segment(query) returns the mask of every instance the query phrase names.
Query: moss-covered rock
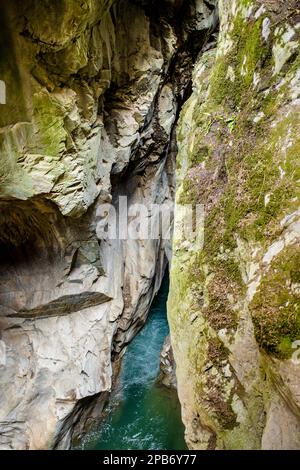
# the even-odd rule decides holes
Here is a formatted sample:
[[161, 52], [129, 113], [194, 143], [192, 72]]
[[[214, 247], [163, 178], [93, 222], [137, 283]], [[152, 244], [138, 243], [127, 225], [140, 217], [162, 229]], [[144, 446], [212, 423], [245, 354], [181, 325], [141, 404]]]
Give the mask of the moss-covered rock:
[[250, 308], [255, 328], [255, 335], [258, 343], [267, 353], [283, 359], [290, 358], [293, 352], [292, 343], [300, 339], [300, 252], [299, 245], [291, 245], [284, 249], [280, 253], [271, 264], [263, 277], [251, 303]]
[[[300, 119], [299, 24], [296, 1], [288, 1], [285, 9], [277, 2], [263, 4], [255, 0], [236, 0], [232, 2], [220, 1], [221, 26], [217, 50], [203, 53], [194, 71], [194, 92], [182, 110], [178, 129], [179, 151], [177, 175], [177, 203], [202, 203], [205, 208], [204, 247], [198, 253], [191, 240], [174, 241], [174, 256], [171, 274], [171, 290], [169, 300], [169, 315], [174, 353], [177, 364], [178, 386], [186, 429], [187, 442], [191, 448], [294, 448], [298, 445], [292, 434], [300, 431], [299, 408], [290, 406], [292, 399], [277, 398], [282, 396], [295, 397], [296, 392], [288, 390], [287, 382], [277, 387], [281, 377], [280, 364], [284, 363], [290, 381], [296, 372], [291, 359], [294, 341], [300, 339], [299, 322], [299, 252], [300, 230], [299, 221]], [[212, 359], [212, 345], [221, 343], [226, 352], [217, 366]], [[292, 431], [283, 438], [281, 429], [286, 429], [286, 422], [290, 422]], [[274, 360], [278, 361], [271, 377], [266, 371]], [[276, 424], [272, 414], [276, 408], [278, 412]]]

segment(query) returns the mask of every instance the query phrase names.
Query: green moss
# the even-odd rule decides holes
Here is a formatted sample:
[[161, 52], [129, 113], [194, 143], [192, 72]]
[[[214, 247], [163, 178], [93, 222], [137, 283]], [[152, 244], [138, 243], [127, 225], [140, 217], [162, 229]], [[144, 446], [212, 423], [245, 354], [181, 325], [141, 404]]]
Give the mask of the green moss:
[[300, 251], [299, 246], [295, 245], [287, 248], [280, 254], [272, 264], [266, 275], [262, 279], [259, 288], [252, 301], [250, 307], [255, 328], [255, 335], [260, 347], [270, 354], [283, 359], [291, 357], [292, 351], [291, 344], [300, 338], [300, 297], [299, 288], [293, 284], [299, 280], [300, 264]]
[[[226, 167], [228, 178], [228, 183], [219, 202], [206, 215], [206, 247], [214, 256], [221, 244], [232, 250], [236, 247], [235, 234], [240, 231], [242, 238], [261, 242], [276, 235], [276, 225], [287, 209], [293, 206], [292, 200], [295, 195], [295, 187], [299, 172], [299, 164], [297, 160], [299, 153], [295, 136], [293, 144], [288, 150], [288, 156], [283, 164], [286, 168], [278, 168], [283, 160], [279, 143], [289, 131], [288, 126], [294, 128], [297, 134], [297, 114], [286, 117], [285, 122], [278, 125], [270, 132], [269, 116], [274, 115], [279, 104], [278, 100], [268, 98], [276, 93], [271, 93], [265, 97], [257, 96], [252, 86], [253, 76], [256, 67], [260, 71], [262, 82], [272, 87], [273, 79], [269, 76], [272, 68], [271, 49], [262, 44], [261, 31], [262, 16], [258, 21], [246, 21], [237, 14], [232, 35], [235, 47], [224, 57], [218, 57], [213, 73], [208, 101], [198, 114], [198, 123], [203, 126], [203, 119], [208, 117], [207, 109], [211, 111], [209, 139], [221, 139], [226, 157]], [[203, 192], [189, 184], [189, 196], [205, 204], [205, 194], [210, 194], [213, 184], [203, 184]], [[262, 123], [256, 124], [252, 120], [259, 111], [256, 102], [268, 113]], [[227, 144], [229, 137], [223, 125], [217, 129], [214, 125], [217, 119], [222, 123], [227, 123], [233, 142], [230, 149]], [[213, 142], [215, 150], [209, 149], [208, 154], [213, 157], [206, 160], [206, 168], [211, 164], [215, 167], [214, 156], [217, 145]], [[234, 68], [236, 79], [232, 83], [227, 77], [229, 64]], [[204, 144], [204, 133], [199, 131], [198, 147]], [[240, 74], [245, 56], [246, 57], [245, 68], [248, 74]], [[232, 116], [232, 106], [239, 112]], [[295, 168], [292, 172], [285, 170], [289, 167]], [[269, 202], [265, 204], [265, 199], [268, 194]], [[285, 173], [285, 177], [281, 178], [281, 170]]]
[[187, 175], [182, 182], [182, 187], [180, 192], [178, 196], [177, 197], [177, 203], [181, 205], [190, 204], [194, 204], [197, 200], [196, 189], [194, 185], [189, 176], [190, 175]]
[[34, 124], [38, 132], [39, 142], [36, 144], [40, 147], [38, 149], [40, 153], [52, 156], [58, 159], [64, 148], [67, 134], [64, 128], [64, 117], [66, 112], [57, 100], [50, 95], [47, 91], [44, 90], [34, 95]]
[[[300, 145], [298, 137], [298, 112], [291, 113], [270, 130], [268, 122], [264, 124], [263, 133], [257, 133], [255, 126], [249, 127], [248, 123], [241, 125], [238, 130], [234, 132], [234, 146], [227, 149], [227, 161], [228, 183], [219, 202], [207, 216], [206, 221], [206, 249], [213, 255], [219, 250], [220, 244], [233, 251], [236, 245], [235, 236], [238, 231], [243, 239], [264, 243], [268, 243], [278, 235], [279, 222], [287, 212], [293, 212], [298, 207], [300, 191], [298, 182], [300, 178], [300, 167], [299, 163]], [[289, 142], [285, 139], [289, 134]]]
[[245, 7], [249, 7], [253, 5], [254, 1], [253, 3], [253, 0], [240, 0], [240, 4]]
[[209, 155], [209, 147], [206, 145], [202, 145], [200, 139], [196, 141], [198, 142], [198, 143], [191, 154], [189, 160], [189, 167], [192, 168], [199, 164], [207, 159]]
[[[21, 67], [20, 60], [21, 58], [16, 47], [17, 39], [19, 35], [11, 21], [10, 16], [10, 8], [16, 8], [11, 2], [2, 5], [0, 19], [0, 77], [6, 84], [6, 104], [0, 104], [0, 127], [12, 125], [18, 122], [24, 122], [29, 121], [30, 117], [29, 109], [31, 108], [30, 101], [26, 96], [30, 96], [30, 79], [29, 74], [26, 69]], [[22, 43], [22, 60], [28, 53], [28, 48], [26, 44]]]
[[[242, 164], [241, 180], [243, 189], [239, 211], [241, 215], [240, 220], [248, 218], [241, 226], [241, 234], [247, 238], [253, 236], [257, 241], [261, 241], [276, 234], [274, 230], [280, 218], [285, 215], [287, 210], [291, 211], [298, 206], [299, 187], [297, 183], [300, 175], [299, 158], [299, 147], [297, 123], [298, 122], [297, 113], [292, 113], [281, 121], [269, 135], [266, 144], [266, 138], [259, 138], [254, 134], [256, 141], [256, 148], [245, 155]], [[286, 135], [290, 135], [290, 142], [286, 141]], [[267, 194], [270, 201], [264, 200]], [[267, 132], [268, 124], [264, 130]]]
[[[181, 135], [183, 155], [189, 159], [185, 178], [178, 192], [182, 202], [205, 204], [205, 232], [204, 247], [200, 257], [183, 250], [175, 253], [176, 270], [176, 307], [173, 302], [173, 320], [177, 330], [177, 341], [187, 350], [185, 367], [195, 376], [192, 383], [195, 399], [194, 408], [200, 417], [201, 424], [214, 432], [217, 437], [217, 447], [240, 448], [259, 448], [265, 422], [263, 389], [265, 377], [258, 385], [257, 369], [248, 372], [259, 389], [242, 393], [234, 376], [235, 385], [222, 371], [227, 358], [210, 347], [211, 340], [216, 338], [220, 329], [227, 328], [227, 341], [235, 332], [243, 306], [248, 304], [244, 282], [242, 277], [239, 256], [245, 256], [243, 270], [249, 267], [252, 248], [257, 247], [257, 256], [264, 252], [283, 232], [281, 221], [299, 207], [299, 191], [300, 171], [299, 114], [296, 107], [289, 106], [288, 114], [286, 110], [291, 98], [290, 80], [295, 74], [294, 62], [287, 65], [281, 76], [273, 76], [272, 42], [274, 27], [267, 42], [262, 39], [262, 23], [266, 15], [273, 22], [275, 17], [268, 11], [257, 20], [253, 18], [244, 19], [239, 8], [229, 32], [233, 46], [224, 56], [218, 55], [213, 69], [208, 94], [204, 103], [203, 95], [195, 93], [192, 98], [193, 114], [188, 135]], [[283, 275], [284, 256], [280, 266], [273, 264], [263, 279], [258, 293], [250, 307], [258, 343], [267, 353], [282, 358], [290, 357], [293, 339], [300, 339], [298, 315], [299, 297], [295, 284], [299, 283], [299, 256], [285, 251], [289, 266]], [[243, 406], [238, 402], [232, 403], [238, 395], [245, 406], [246, 414], [241, 423], [236, 423], [235, 406]], [[240, 253], [237, 239], [250, 251]], [[240, 0], [238, 6], [256, 4], [247, 0]], [[253, 434], [253, 422], [258, 423]], [[191, 113], [186, 113], [187, 118], [191, 121]], [[254, 87], [254, 73], [258, 74]], [[209, 367], [212, 362], [212, 374]]]
[[[227, 108], [240, 109], [246, 105], [255, 98], [256, 92], [253, 86], [254, 72], [259, 71], [261, 75], [260, 80], [262, 83], [271, 78], [271, 72], [273, 65], [272, 51], [271, 44], [265, 42], [262, 36], [262, 23], [264, 19], [264, 15], [257, 19], [245, 19], [239, 11], [235, 17], [233, 27], [229, 34], [232, 45], [231, 49], [223, 56], [218, 57], [212, 76], [210, 89], [209, 106], [222, 105], [226, 104]], [[229, 67], [234, 71], [234, 79], [230, 78]], [[249, 1], [244, 6], [250, 6], [253, 2]]]
[[[238, 34], [239, 40], [235, 37], [236, 51], [231, 51], [227, 57], [218, 59], [214, 68], [208, 101], [199, 109], [195, 107], [193, 119], [197, 120], [197, 134], [194, 140], [194, 151], [190, 154], [189, 167], [196, 173], [198, 164], [204, 162], [204, 166], [199, 167], [199, 176], [193, 179], [188, 170], [180, 192], [180, 203], [200, 202], [206, 205], [204, 254], [201, 260], [215, 276], [211, 278], [210, 283], [207, 287], [207, 304], [202, 313], [213, 328], [217, 330], [224, 327], [235, 328], [237, 323], [237, 314], [227, 300], [229, 295], [236, 299], [243, 295], [244, 287], [239, 267], [234, 259], [237, 235], [248, 242], [259, 242], [266, 247], [277, 237], [280, 230], [280, 220], [289, 212], [293, 212], [298, 206], [299, 187], [297, 183], [300, 179], [299, 164], [298, 113], [292, 112], [271, 128], [269, 119], [280, 101], [256, 96], [252, 86], [253, 74], [256, 68], [264, 64], [263, 76], [265, 81], [269, 76], [271, 61], [268, 49], [261, 48], [261, 25], [263, 18], [255, 22], [236, 17], [233, 35]], [[258, 98], [263, 104], [263, 109], [269, 108], [270, 114], [258, 124], [252, 121], [259, 111], [255, 103]], [[232, 83], [226, 79], [229, 63], [234, 65], [237, 79]], [[220, 171], [220, 154], [226, 155], [224, 168], [225, 176], [222, 181], [216, 177]], [[241, 59], [247, 56], [246, 65], [248, 75], [240, 76]], [[232, 112], [230, 100], [233, 96], [239, 99], [235, 103], [236, 112]], [[221, 249], [229, 253], [227, 257], [220, 258]], [[286, 135], [290, 135], [290, 142], [285, 142]], [[242, 101], [245, 106], [239, 111]]]

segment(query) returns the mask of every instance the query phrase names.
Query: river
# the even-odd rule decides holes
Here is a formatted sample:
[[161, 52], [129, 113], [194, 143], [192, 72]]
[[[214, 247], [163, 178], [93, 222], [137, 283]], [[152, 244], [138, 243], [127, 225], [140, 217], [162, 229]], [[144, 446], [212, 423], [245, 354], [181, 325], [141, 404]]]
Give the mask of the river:
[[85, 436], [80, 446], [81, 449], [113, 450], [186, 450], [184, 439], [184, 429], [181, 421], [180, 408], [176, 392], [156, 384], [156, 380], [159, 370], [159, 357], [165, 338], [169, 332], [166, 313], [166, 305], [169, 283], [166, 275], [160, 290], [153, 302], [146, 325], [130, 344], [127, 349], [123, 359], [119, 378], [115, 390], [111, 395], [107, 418], [99, 430], [94, 430]]

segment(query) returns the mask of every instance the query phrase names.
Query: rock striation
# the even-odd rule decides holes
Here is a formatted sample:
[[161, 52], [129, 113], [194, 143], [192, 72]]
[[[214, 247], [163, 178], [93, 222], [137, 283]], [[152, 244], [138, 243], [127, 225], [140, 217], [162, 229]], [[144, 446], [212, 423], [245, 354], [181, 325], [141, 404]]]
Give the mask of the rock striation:
[[[118, 215], [120, 196], [128, 198], [129, 208], [142, 203], [148, 206], [173, 202], [176, 144], [174, 129], [181, 106], [189, 94], [193, 63], [217, 26], [218, 16], [215, 0], [174, 1], [95, 0], [25, 1], [15, 0], [1, 4], [0, 32], [0, 92], [0, 313], [1, 368], [0, 445], [1, 449], [23, 449], [66, 448], [99, 415], [111, 388], [115, 361], [123, 349], [145, 322], [152, 299], [159, 287], [171, 249], [169, 241], [160, 236], [154, 240], [122, 240], [103, 238], [99, 230], [99, 211], [103, 204], [113, 204]], [[159, 216], [150, 210], [150, 217], [154, 219]]]

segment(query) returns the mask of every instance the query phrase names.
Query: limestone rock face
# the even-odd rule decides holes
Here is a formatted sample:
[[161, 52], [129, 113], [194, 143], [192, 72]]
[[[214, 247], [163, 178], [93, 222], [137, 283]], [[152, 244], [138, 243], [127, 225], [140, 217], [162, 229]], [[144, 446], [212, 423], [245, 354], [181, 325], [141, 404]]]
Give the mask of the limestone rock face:
[[[101, 206], [106, 203], [113, 204], [118, 215], [118, 196], [127, 196], [129, 206], [172, 203], [174, 191], [174, 159], [176, 151], [174, 128], [179, 108], [187, 96], [194, 60], [217, 25], [216, 1], [144, 1], [116, 0], [50, 1], [13, 0], [2, 6], [0, 22], [0, 256], [1, 260], [0, 281], [0, 381], [1, 385], [0, 428], [0, 446], [4, 449], [38, 449], [50, 447], [68, 447], [70, 443], [102, 408], [112, 385], [114, 360], [145, 322], [152, 299], [159, 287], [171, 248], [160, 232], [156, 240], [103, 239], [99, 225]], [[111, 221], [114, 213], [107, 213], [107, 222]], [[159, 217], [154, 210], [149, 218]]]
[[[299, 365], [300, 315], [299, 267], [300, 255], [299, 169], [300, 155], [300, 58], [299, 54], [300, 28], [299, 1], [223, 1], [219, 1], [221, 26], [217, 47], [206, 52], [199, 58], [194, 71], [193, 94], [183, 108], [178, 127], [179, 152], [177, 167], [177, 204], [191, 203], [204, 205], [205, 215], [203, 248], [187, 235], [175, 238], [168, 312], [171, 328], [171, 337], [177, 368], [178, 390], [182, 408], [188, 446], [193, 449], [300, 449], [300, 369]], [[181, 211], [175, 211], [175, 223], [180, 225], [183, 216]]]
[[176, 366], [175, 362], [171, 343], [169, 334], [164, 343], [160, 356], [160, 370], [159, 375], [157, 379], [158, 383], [168, 388], [177, 389], [176, 372]]

